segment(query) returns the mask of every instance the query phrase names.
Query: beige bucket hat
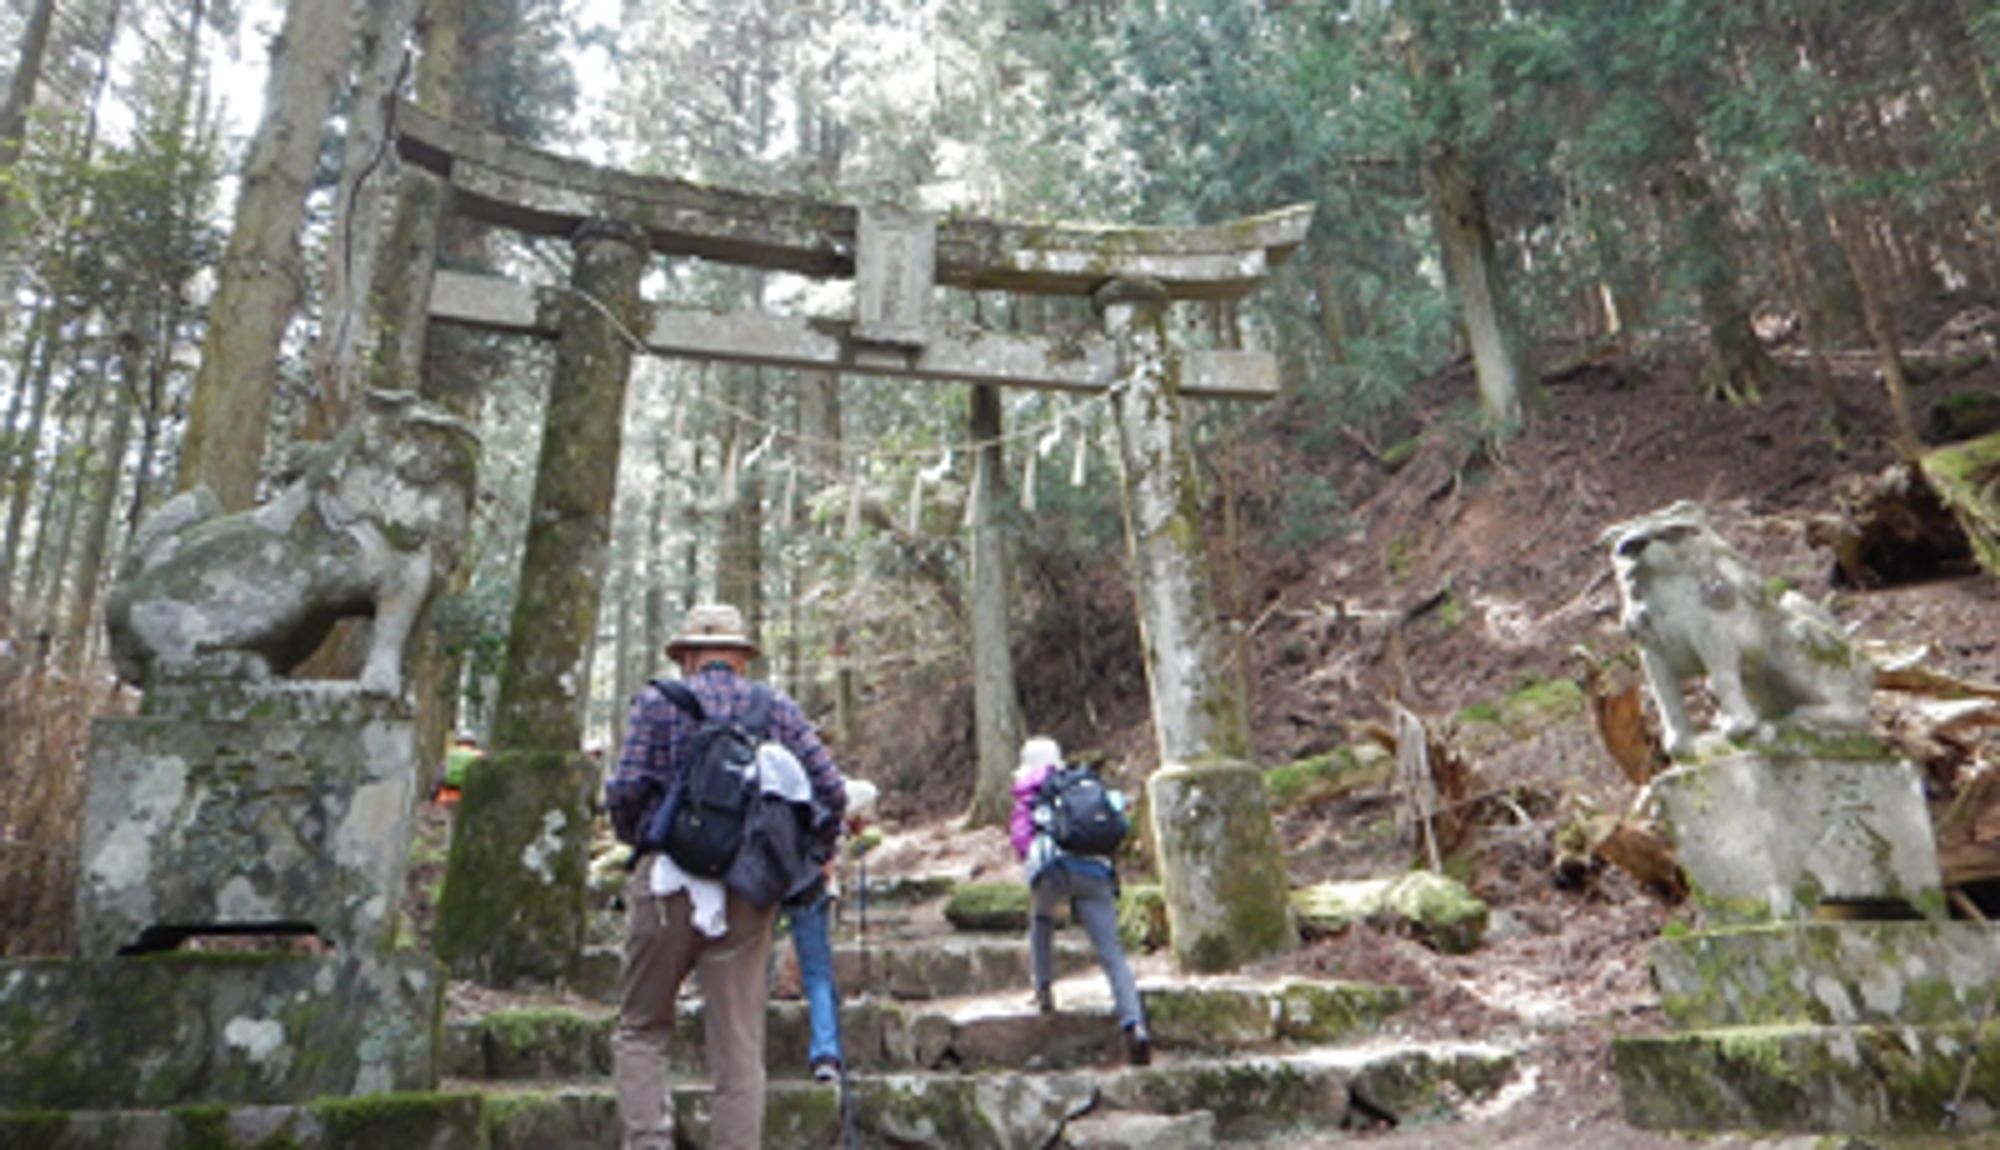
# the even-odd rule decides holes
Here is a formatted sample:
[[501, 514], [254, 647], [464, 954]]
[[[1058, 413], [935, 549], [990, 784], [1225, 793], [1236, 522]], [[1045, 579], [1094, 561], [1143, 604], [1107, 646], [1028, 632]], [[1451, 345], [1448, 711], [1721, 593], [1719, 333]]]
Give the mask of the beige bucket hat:
[[682, 651], [691, 648], [736, 648], [745, 650], [754, 656], [760, 651], [758, 645], [747, 636], [741, 614], [736, 607], [720, 603], [697, 605], [690, 609], [684, 621], [682, 633], [666, 643], [665, 652], [669, 657], [678, 658]]

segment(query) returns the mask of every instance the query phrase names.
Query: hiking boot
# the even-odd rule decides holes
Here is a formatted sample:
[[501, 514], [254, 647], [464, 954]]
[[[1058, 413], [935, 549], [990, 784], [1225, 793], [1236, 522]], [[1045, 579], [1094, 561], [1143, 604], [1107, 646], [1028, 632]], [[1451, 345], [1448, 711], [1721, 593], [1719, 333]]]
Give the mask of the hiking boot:
[[811, 1070], [814, 1081], [822, 1083], [832, 1083], [839, 1080], [841, 1068], [840, 1059], [830, 1056], [823, 1055], [813, 1060]]
[[1052, 1015], [1057, 1012], [1051, 986], [1044, 985], [1037, 988], [1034, 994], [1034, 1003], [1039, 1013], [1046, 1015]]
[[1127, 1052], [1129, 1064], [1136, 1067], [1148, 1066], [1151, 1061], [1151, 1043], [1149, 1031], [1142, 1023], [1126, 1027]]

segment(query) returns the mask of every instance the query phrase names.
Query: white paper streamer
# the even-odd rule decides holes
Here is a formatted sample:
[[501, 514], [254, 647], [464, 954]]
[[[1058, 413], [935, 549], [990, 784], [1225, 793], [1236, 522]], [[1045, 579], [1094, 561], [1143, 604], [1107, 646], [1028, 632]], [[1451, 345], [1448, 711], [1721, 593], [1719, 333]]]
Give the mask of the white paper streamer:
[[1024, 451], [1025, 459], [1020, 498], [1020, 505], [1023, 510], [1031, 513], [1036, 510], [1036, 491], [1037, 465], [1040, 454], [1039, 450]]

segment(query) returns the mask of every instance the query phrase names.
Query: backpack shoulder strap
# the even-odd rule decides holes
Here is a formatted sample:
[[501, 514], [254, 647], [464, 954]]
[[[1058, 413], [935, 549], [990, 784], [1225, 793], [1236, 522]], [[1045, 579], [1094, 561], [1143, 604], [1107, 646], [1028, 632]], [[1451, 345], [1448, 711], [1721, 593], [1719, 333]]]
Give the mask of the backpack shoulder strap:
[[761, 682], [752, 682], [750, 686], [748, 706], [738, 720], [745, 730], [760, 741], [766, 737], [773, 700], [770, 688]]
[[707, 718], [705, 708], [695, 693], [682, 682], [677, 680], [655, 679], [649, 683], [672, 703], [697, 722], [703, 721]]
[[1052, 802], [1063, 787], [1066, 774], [1070, 768], [1063, 764], [1059, 763], [1053, 765], [1043, 778], [1037, 789], [1036, 797], [1038, 802]]

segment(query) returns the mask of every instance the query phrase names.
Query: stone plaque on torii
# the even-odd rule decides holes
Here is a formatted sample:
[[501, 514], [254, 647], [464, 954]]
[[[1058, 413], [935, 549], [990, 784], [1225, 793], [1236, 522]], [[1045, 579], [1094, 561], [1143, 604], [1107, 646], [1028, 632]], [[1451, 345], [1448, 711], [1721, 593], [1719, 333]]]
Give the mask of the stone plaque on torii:
[[[1148, 784], [1177, 955], [1185, 965], [1214, 970], [1283, 948], [1295, 937], [1286, 901], [1287, 885], [1256, 768], [1249, 763], [1244, 705], [1224, 672], [1200, 535], [1194, 468], [1179, 405], [1182, 398], [1270, 398], [1277, 394], [1276, 357], [1263, 351], [1181, 348], [1167, 334], [1166, 307], [1175, 301], [1233, 301], [1247, 296], [1304, 241], [1313, 210], [1309, 203], [1208, 227], [1132, 227], [1026, 224], [746, 192], [607, 169], [450, 124], [407, 104], [396, 116], [399, 154], [446, 185], [451, 213], [530, 235], [570, 238], [611, 228], [648, 252], [855, 283], [854, 313], [841, 320], [647, 305], [634, 340], [653, 353], [753, 365], [1080, 392], [1111, 392], [1144, 655], [1162, 767]], [[431, 280], [429, 315], [435, 321], [550, 338], [560, 335], [563, 289], [441, 270]], [[1102, 321], [1097, 333], [1038, 336], [941, 324], [930, 307], [935, 287], [1091, 298]]]

